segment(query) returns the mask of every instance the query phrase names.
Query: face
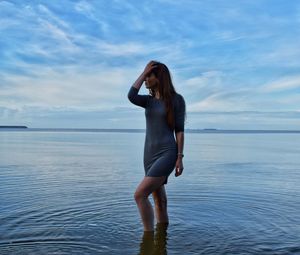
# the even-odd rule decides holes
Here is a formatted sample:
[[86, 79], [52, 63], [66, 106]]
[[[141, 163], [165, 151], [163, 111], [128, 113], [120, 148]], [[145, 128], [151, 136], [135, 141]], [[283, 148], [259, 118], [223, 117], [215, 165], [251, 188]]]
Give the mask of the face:
[[145, 79], [145, 84], [146, 88], [150, 89], [151, 88], [156, 87], [157, 83], [157, 79], [154, 73], [150, 73], [150, 75], [148, 75]]

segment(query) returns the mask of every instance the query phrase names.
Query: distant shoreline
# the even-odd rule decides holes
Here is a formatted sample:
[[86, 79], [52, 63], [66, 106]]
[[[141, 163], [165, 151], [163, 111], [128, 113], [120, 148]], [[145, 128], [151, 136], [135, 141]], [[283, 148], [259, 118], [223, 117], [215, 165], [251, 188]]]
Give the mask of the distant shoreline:
[[29, 127], [25, 126], [2, 126], [1, 124], [0, 128], [23, 128], [27, 129]]
[[[13, 131], [18, 132], [16, 131], [35, 132], [109, 132], [130, 133], [144, 133], [147, 131], [144, 129], [111, 129], [89, 128], [29, 128], [25, 126], [0, 126], [0, 131]], [[230, 133], [234, 134], [239, 133], [300, 133], [300, 130], [232, 130], [220, 129], [210, 128], [206, 128], [204, 129], [185, 129], [184, 133], [209, 133], [216, 134], [220, 133], [224, 134], [225, 133], [230, 134]]]

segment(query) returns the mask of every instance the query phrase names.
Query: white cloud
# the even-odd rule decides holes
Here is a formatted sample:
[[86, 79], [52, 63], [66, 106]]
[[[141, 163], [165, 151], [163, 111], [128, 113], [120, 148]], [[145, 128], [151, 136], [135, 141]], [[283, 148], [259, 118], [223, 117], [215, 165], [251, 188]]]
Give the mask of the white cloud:
[[128, 89], [135, 80], [136, 73], [136, 69], [115, 68], [111, 68], [100, 66], [95, 66], [93, 70], [74, 67], [70, 67], [62, 68], [57, 71], [53, 69], [45, 68], [41, 68], [30, 76], [12, 75], [5, 78], [4, 85], [0, 92], [1, 101], [0, 106], [11, 106], [21, 108], [26, 105], [29, 106], [50, 107], [78, 107], [84, 109], [90, 109], [94, 108], [101, 109], [111, 109], [117, 105], [120, 105], [126, 101]]
[[109, 33], [109, 32], [111, 28], [109, 24], [95, 15], [95, 11], [93, 6], [89, 3], [86, 1], [80, 1], [76, 3], [74, 7], [76, 11], [84, 15], [88, 18], [94, 21], [98, 24], [99, 24], [101, 28], [104, 33]]
[[71, 27], [70, 26], [68, 23], [61, 18], [60, 18], [47, 8], [45, 5], [39, 4], [38, 7], [38, 9], [41, 13], [46, 15], [49, 20], [53, 21], [59, 25], [60, 26], [67, 28]]
[[114, 44], [103, 41], [99, 41], [94, 45], [95, 49], [105, 55], [109, 55], [114, 57], [119, 56], [130, 56], [134, 54], [141, 54], [145, 53], [146, 49], [144, 45], [138, 43], [132, 42], [125, 43], [121, 44]]
[[262, 86], [260, 89], [261, 92], [272, 92], [286, 90], [297, 88], [300, 88], [300, 76], [298, 75], [294, 75], [296, 76], [291, 76], [283, 77], [274, 81], [268, 83]]
[[[16, 4], [6, 1], [0, 1], [0, 30], [4, 35], [0, 43], [2, 59], [0, 73], [0, 105], [19, 111], [27, 107], [36, 107], [45, 113], [57, 106], [58, 112], [70, 107], [75, 111], [97, 109], [109, 110], [115, 109], [125, 103], [132, 113], [136, 108], [127, 103], [126, 92], [142, 70], [149, 59], [155, 59], [167, 64], [173, 76], [175, 86], [186, 98], [188, 112], [193, 113], [209, 111], [276, 110], [290, 110], [299, 109], [299, 95], [294, 91], [300, 87], [300, 75], [277, 78], [280, 73], [295, 73], [299, 64], [299, 53], [297, 27], [294, 23], [295, 14], [290, 7], [291, 13], [278, 12], [273, 18], [270, 14], [273, 9], [264, 9], [266, 3], [248, 2], [241, 5], [234, 3], [188, 1], [188, 4], [178, 1], [138, 2], [114, 0], [111, 4], [104, 1], [66, 1], [65, 8], [61, 8], [61, 2], [53, 0], [42, 4], [31, 2]], [[220, 115], [215, 120], [211, 117], [210, 122], [228, 121]], [[5, 110], [3, 115], [6, 119], [15, 112]], [[109, 118], [114, 122], [119, 118], [113, 116]], [[185, 19], [177, 19], [184, 15]], [[274, 80], [267, 83], [263, 81]]]
[[38, 32], [45, 35], [52, 35], [53, 38], [65, 44], [71, 45], [74, 47], [73, 43], [72, 43], [70, 34], [57, 26], [48, 21], [44, 19], [39, 19], [39, 21], [40, 27]]
[[75, 10], [79, 11], [80, 12], [84, 13], [88, 15], [91, 15], [93, 9], [92, 5], [85, 1], [80, 1], [76, 3], [75, 6]]
[[243, 95], [246, 92], [241, 89], [240, 91], [236, 91], [232, 92], [227, 91], [225, 92], [221, 90], [218, 92], [214, 92], [198, 102], [192, 103], [189, 105], [187, 107], [190, 112], [217, 111], [224, 111], [243, 110], [247, 110], [245, 109], [244, 109], [245, 105], [242, 100]]
[[183, 82], [187, 88], [188, 89], [193, 89], [191, 88], [198, 89], [208, 87], [213, 88], [211, 87], [217, 88], [215, 87], [220, 87], [221, 83], [222, 76], [223, 76], [222, 72], [218, 71], [206, 71], [208, 72], [204, 72], [199, 76], [195, 76], [180, 82]]

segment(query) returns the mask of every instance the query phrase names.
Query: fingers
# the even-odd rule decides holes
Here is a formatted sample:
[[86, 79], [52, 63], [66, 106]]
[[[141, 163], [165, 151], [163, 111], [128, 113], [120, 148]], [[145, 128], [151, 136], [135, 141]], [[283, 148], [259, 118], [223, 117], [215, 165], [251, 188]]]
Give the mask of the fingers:
[[159, 62], [153, 61], [151, 61], [146, 65], [145, 70], [150, 71], [154, 68], [157, 67], [158, 63]]
[[182, 167], [183, 168], [176, 167], [175, 174], [176, 177], [181, 175], [182, 173], [184, 168]]
[[149, 67], [153, 67], [158, 65], [158, 62], [153, 60], [149, 62], [148, 65]]
[[152, 66], [158, 66], [159, 62], [155, 61], [153, 61], [152, 64]]
[[145, 68], [144, 71], [145, 76], [149, 75], [152, 71], [153, 69], [157, 67], [158, 63], [159, 62], [154, 61], [150, 61]]
[[154, 61], [149, 61], [151, 62], [148, 62], [147, 66], [149, 67], [150, 66], [154, 64]]

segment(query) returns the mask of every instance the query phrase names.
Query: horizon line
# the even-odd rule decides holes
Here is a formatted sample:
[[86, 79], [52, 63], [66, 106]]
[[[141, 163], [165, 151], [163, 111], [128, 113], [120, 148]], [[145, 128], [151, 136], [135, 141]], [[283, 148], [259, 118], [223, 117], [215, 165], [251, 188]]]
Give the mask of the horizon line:
[[[100, 131], [113, 132], [129, 131], [134, 132], [144, 132], [147, 130], [144, 128], [77, 128], [79, 127], [73, 128], [51, 127], [47, 128], [43, 127], [37, 127], [17, 126], [0, 126], [0, 130], [23, 131], [45, 131], [49, 130], [56, 131], [97, 131], [102, 132]], [[300, 133], [300, 130], [294, 130], [296, 129], [291, 130], [287, 129], [228, 129], [206, 128], [200, 129], [194, 128], [185, 128], [184, 132], [191, 133], [197, 133], [201, 132], [204, 133], [204, 132], [208, 133], [229, 132], [268, 132], [268, 133], [272, 132], [281, 133], [285, 132], [290, 133]]]

